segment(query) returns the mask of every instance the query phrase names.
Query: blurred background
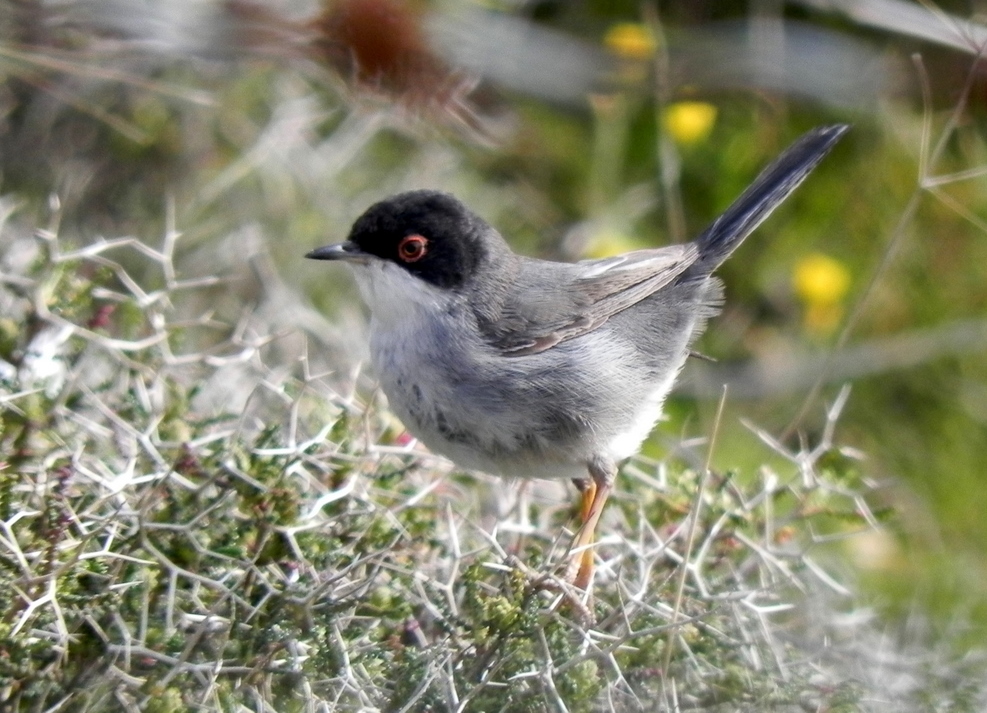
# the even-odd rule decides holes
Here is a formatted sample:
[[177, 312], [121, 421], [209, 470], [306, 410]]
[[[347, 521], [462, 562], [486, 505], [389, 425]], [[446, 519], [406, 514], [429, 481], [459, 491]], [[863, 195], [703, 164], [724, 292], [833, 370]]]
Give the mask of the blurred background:
[[748, 479], [785, 463], [752, 432], [759, 428], [790, 448], [817, 441], [827, 406], [845, 383], [853, 388], [838, 427], [838, 441], [865, 455], [863, 467], [896, 513], [882, 532], [853, 541], [842, 554], [858, 568], [864, 598], [891, 615], [920, 607], [946, 628], [963, 622], [962, 636], [981, 641], [987, 622], [987, 174], [985, 45], [984, 3], [971, 1], [843, 0], [672, 2], [311, 0], [0, 0], [0, 190], [23, 215], [57, 224], [61, 237], [81, 244], [132, 235], [154, 246], [169, 229], [182, 232], [178, 261], [185, 274], [242, 273], [216, 300], [249, 302], [258, 283], [247, 279], [256, 254], [300, 299], [285, 307], [285, 327], [326, 318], [325, 360], [344, 371], [363, 357], [362, 311], [345, 271], [301, 260], [306, 250], [343, 239], [351, 222], [372, 202], [403, 189], [431, 187], [454, 192], [526, 254], [567, 261], [686, 240], [712, 220], [796, 136], [815, 125], [848, 121], [854, 129], [791, 199], [775, 213], [722, 269], [728, 303], [697, 348], [717, 361], [691, 363], [647, 449], [658, 456], [682, 438], [709, 434], [723, 383], [730, 393], [714, 464]]

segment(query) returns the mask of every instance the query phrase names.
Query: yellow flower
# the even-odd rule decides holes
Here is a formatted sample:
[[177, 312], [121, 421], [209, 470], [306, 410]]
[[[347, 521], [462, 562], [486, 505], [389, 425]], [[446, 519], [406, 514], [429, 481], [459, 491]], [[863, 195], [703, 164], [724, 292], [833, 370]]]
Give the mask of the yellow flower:
[[627, 22], [614, 24], [607, 32], [604, 38], [605, 45], [615, 54], [624, 59], [642, 61], [650, 59], [654, 54], [656, 47], [656, 41], [649, 29], [644, 24]]
[[849, 290], [850, 280], [849, 272], [839, 261], [820, 253], [811, 253], [802, 259], [796, 266], [793, 278], [793, 284], [796, 292], [803, 301], [809, 304], [832, 304], [841, 301]]
[[663, 124], [666, 131], [677, 141], [682, 144], [691, 144], [706, 138], [712, 129], [717, 117], [717, 108], [713, 105], [705, 102], [693, 101], [680, 101], [669, 106], [664, 110]]
[[843, 314], [842, 301], [848, 292], [850, 284], [850, 274], [841, 262], [820, 253], [811, 253], [804, 258], [796, 265], [793, 277], [793, 284], [795, 291], [806, 307], [804, 322], [809, 331], [819, 334], [827, 334], [837, 327]]

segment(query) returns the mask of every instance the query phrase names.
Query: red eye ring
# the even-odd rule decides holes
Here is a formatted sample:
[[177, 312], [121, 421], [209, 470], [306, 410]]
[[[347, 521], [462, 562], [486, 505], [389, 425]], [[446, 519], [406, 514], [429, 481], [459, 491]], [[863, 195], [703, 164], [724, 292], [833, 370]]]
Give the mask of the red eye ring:
[[427, 252], [428, 240], [422, 236], [417, 234], [413, 234], [405, 237], [400, 241], [397, 247], [397, 252], [399, 257], [403, 262], [410, 263], [415, 262], [423, 258]]

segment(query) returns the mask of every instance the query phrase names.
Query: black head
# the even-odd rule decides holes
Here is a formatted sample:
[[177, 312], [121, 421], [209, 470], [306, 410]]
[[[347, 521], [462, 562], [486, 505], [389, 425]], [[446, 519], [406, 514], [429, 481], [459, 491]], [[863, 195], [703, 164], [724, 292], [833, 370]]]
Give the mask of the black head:
[[491, 251], [500, 249], [503, 244], [498, 234], [482, 220], [451, 195], [437, 191], [417, 190], [393, 196], [370, 207], [353, 225], [347, 243], [351, 250], [393, 262], [424, 280], [439, 287], [454, 289], [467, 282], [487, 259]]

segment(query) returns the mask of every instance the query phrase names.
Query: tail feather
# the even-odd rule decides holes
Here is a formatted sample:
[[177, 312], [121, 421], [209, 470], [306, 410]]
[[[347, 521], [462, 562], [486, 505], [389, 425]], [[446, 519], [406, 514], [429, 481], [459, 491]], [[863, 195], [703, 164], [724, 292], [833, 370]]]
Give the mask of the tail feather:
[[817, 128], [803, 135], [759, 175], [737, 200], [696, 239], [700, 256], [689, 272], [693, 274], [709, 274], [719, 266], [741, 243], [792, 191], [796, 189], [850, 127], [840, 124]]

